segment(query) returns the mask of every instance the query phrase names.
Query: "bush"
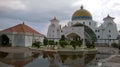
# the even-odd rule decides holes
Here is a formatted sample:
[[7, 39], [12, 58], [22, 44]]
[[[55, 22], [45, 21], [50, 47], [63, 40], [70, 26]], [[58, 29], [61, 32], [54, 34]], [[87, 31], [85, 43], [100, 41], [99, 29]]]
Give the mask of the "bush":
[[80, 48], [82, 44], [82, 40], [78, 40], [80, 41], [76, 41], [76, 46], [77, 44]]
[[119, 47], [117, 43], [112, 43], [111, 46], [115, 48], [118, 48]]
[[68, 45], [68, 42], [64, 41], [60, 40], [62, 41], [59, 41], [60, 46], [63, 48], [65, 48], [66, 45]]
[[43, 41], [43, 43], [44, 45], [48, 45], [48, 39], [46, 37]]
[[76, 48], [76, 46], [77, 42], [75, 41], [71, 41], [70, 44], [75, 50]]
[[72, 45], [72, 46], [75, 50], [77, 45], [78, 46], [81, 47], [82, 43], [82, 40], [78, 40], [80, 41], [72, 41], [71, 40], [70, 45]]
[[32, 44], [32, 47], [35, 47], [39, 48], [41, 44], [41, 42], [36, 42]]
[[60, 40], [65, 41], [65, 37], [66, 36], [62, 35]]
[[95, 47], [94, 43], [90, 43], [89, 41], [86, 41], [86, 47], [89, 48], [95, 48]]
[[50, 40], [48, 41], [49, 45], [55, 45], [54, 40]]

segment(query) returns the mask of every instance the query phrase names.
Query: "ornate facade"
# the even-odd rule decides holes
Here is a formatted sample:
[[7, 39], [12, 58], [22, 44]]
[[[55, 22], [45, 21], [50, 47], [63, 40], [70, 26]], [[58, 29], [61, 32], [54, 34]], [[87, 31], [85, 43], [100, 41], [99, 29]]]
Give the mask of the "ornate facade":
[[59, 25], [59, 20], [55, 17], [52, 19], [48, 29], [47, 36], [48, 39], [52, 39], [58, 42], [62, 35], [65, 35], [66, 39], [69, 40], [77, 40], [82, 39], [83, 41], [87, 39], [88, 40], [92, 42], [93, 41], [95, 41], [95, 43], [102, 44], [107, 44], [109, 45], [114, 42], [117, 43], [118, 43], [117, 36], [118, 38], [118, 33], [117, 29], [116, 24], [113, 20], [114, 18], [109, 16], [109, 15], [102, 20], [104, 21], [98, 28], [96, 24], [98, 23], [92, 19], [92, 16], [90, 12], [83, 8], [83, 6], [81, 6], [81, 8], [73, 13], [70, 23], [69, 21], [68, 24], [63, 27], [61, 27], [60, 23]]

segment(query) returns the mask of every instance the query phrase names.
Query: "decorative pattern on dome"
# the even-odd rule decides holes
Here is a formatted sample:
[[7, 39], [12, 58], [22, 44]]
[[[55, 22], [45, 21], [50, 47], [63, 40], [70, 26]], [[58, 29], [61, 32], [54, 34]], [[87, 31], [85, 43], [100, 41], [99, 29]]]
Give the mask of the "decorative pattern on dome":
[[89, 11], [85, 10], [83, 7], [83, 6], [80, 7], [82, 8], [78, 10], [73, 14], [72, 19], [73, 20], [85, 20], [92, 19], [92, 16]]

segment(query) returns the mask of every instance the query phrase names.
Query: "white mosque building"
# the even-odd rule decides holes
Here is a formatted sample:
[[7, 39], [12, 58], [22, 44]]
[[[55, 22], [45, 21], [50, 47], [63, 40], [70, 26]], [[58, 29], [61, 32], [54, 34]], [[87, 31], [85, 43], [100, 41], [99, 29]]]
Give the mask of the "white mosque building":
[[48, 39], [52, 39], [56, 41], [59, 41], [62, 35], [64, 35], [67, 40], [77, 40], [82, 39], [84, 41], [86, 39], [92, 41], [90, 42], [95, 41], [95, 43], [100, 44], [105, 44], [110, 45], [112, 43], [118, 43], [118, 38], [117, 40], [119, 33], [118, 35], [118, 31], [116, 25], [117, 24], [113, 21], [114, 19], [114, 18], [108, 15], [107, 17], [103, 18], [103, 22], [104, 21], [98, 28], [97, 23], [97, 22], [92, 19], [92, 17], [91, 13], [87, 10], [82, 7], [84, 6], [81, 6], [81, 8], [73, 13], [70, 23], [69, 21], [68, 24], [63, 27], [61, 27], [60, 23], [59, 25], [60, 21], [55, 17], [49, 21], [51, 22], [48, 28], [47, 37]]

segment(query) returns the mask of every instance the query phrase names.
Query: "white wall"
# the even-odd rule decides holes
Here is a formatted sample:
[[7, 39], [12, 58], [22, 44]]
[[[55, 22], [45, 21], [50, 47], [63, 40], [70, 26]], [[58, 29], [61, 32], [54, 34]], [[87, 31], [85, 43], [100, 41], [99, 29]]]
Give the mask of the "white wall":
[[25, 36], [20, 34], [14, 34], [14, 46], [25, 46]]
[[[98, 39], [98, 41], [96, 42], [101, 43], [105, 43], [110, 45], [110, 44], [114, 42], [117, 43], [118, 43], [118, 40], [114, 40], [112, 39], [117, 39], [118, 35], [118, 32], [116, 24], [113, 20], [113, 18], [110, 18], [108, 17], [104, 19], [104, 23], [100, 25], [102, 26], [98, 27], [99, 28], [95, 30], [97, 30], [96, 33]], [[100, 39], [106, 39], [106, 41], [104, 40], [99, 40]], [[112, 40], [107, 40], [107, 39], [111, 39]], [[98, 37], [99, 35], [99, 39]], [[99, 30], [99, 31], [98, 32], [98, 30]]]
[[27, 47], [32, 46], [32, 42], [33, 36], [29, 35], [25, 35], [25, 46]]

